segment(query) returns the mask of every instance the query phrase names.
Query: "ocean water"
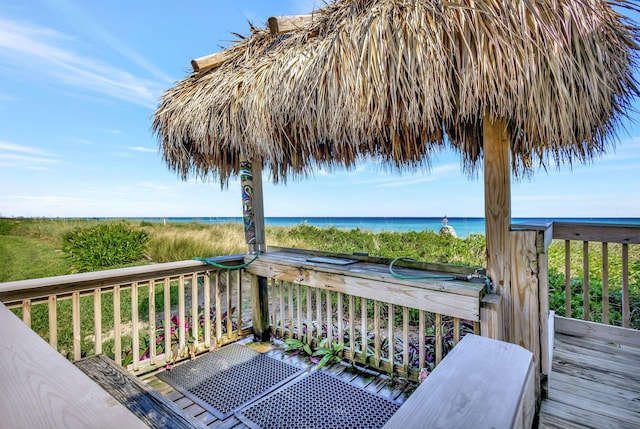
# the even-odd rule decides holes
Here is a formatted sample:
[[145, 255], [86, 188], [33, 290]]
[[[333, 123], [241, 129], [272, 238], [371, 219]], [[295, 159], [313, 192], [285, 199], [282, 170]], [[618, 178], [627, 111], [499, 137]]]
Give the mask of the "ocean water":
[[[374, 232], [388, 231], [399, 232], [431, 230], [438, 232], [443, 225], [443, 218], [429, 217], [265, 217], [266, 226], [295, 226], [303, 223], [319, 227], [334, 227], [347, 230], [357, 228]], [[519, 223], [547, 221], [582, 222], [614, 224], [632, 224], [640, 226], [640, 218], [514, 218], [511, 223]], [[126, 219], [153, 222], [195, 222], [209, 224], [230, 223], [242, 223], [242, 217], [145, 217]], [[485, 234], [484, 218], [449, 217], [447, 223], [454, 228], [459, 237], [466, 237], [472, 234]]]

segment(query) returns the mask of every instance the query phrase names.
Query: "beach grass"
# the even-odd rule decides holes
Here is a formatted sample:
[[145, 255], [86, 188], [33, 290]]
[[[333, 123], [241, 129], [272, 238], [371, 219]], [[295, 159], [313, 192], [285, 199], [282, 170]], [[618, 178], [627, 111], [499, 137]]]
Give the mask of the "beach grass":
[[[194, 258], [246, 253], [243, 227], [240, 223], [217, 224], [187, 223], [153, 223], [142, 221], [109, 220], [0, 219], [0, 282], [63, 275], [75, 271], [72, 262], [63, 251], [65, 234], [80, 228], [90, 229], [104, 222], [123, 223], [133, 231], [144, 232], [148, 237], [145, 257], [125, 266], [186, 260]], [[306, 248], [347, 254], [361, 252], [389, 258], [404, 257], [430, 262], [449, 263], [479, 267], [484, 266], [485, 250], [485, 239], [483, 235], [471, 235], [466, 238], [456, 238], [430, 231], [410, 232], [374, 232], [358, 229], [347, 230], [334, 227], [320, 228], [306, 224], [291, 227], [266, 227], [267, 243], [272, 246]], [[549, 249], [550, 307], [560, 315], [565, 315], [564, 241], [553, 241]], [[622, 269], [620, 263], [621, 245], [611, 244], [609, 248], [609, 295], [611, 323], [621, 325]], [[601, 245], [595, 244], [590, 247], [589, 279], [591, 320], [600, 321], [602, 316]], [[632, 327], [640, 329], [640, 246], [629, 246], [629, 285]], [[573, 243], [571, 247], [571, 259], [572, 317], [582, 317], [583, 300], [582, 243]], [[72, 339], [71, 328], [65, 330], [65, 305], [69, 306], [68, 300], [59, 310], [59, 341], [61, 350], [70, 350]], [[33, 307], [32, 327], [46, 339], [48, 323], [46, 312]], [[91, 332], [93, 304], [88, 296], [81, 301], [82, 331]], [[108, 329], [113, 308], [107, 308], [111, 300], [104, 298], [103, 303], [103, 326]], [[121, 311], [126, 318], [131, 306], [126, 304], [127, 296], [123, 296]]]

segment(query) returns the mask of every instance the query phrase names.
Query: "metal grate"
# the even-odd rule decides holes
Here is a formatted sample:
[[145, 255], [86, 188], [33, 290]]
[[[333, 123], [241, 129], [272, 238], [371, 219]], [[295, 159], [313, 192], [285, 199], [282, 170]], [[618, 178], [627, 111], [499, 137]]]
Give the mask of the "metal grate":
[[299, 368], [275, 359], [242, 345], [230, 345], [197, 359], [176, 367], [172, 370], [161, 373], [157, 376], [219, 418], [224, 419], [248, 402], [263, 395], [280, 386], [287, 381], [303, 371]]
[[271, 429], [293, 428], [318, 429], [377, 429], [382, 427], [399, 408], [398, 404], [340, 380], [323, 372], [315, 371], [309, 375], [301, 378], [278, 390], [238, 413], [238, 417], [247, 425], [254, 428]]

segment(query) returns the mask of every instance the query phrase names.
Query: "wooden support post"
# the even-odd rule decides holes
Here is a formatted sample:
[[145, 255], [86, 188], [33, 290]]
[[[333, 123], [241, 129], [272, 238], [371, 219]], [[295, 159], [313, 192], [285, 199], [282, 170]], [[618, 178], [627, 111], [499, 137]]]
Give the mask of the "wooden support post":
[[510, 263], [509, 236], [511, 217], [510, 179], [511, 169], [509, 157], [510, 147], [506, 119], [492, 119], [489, 115], [485, 115], [483, 122], [484, 180], [486, 252], [487, 260], [487, 274], [493, 283], [493, 293], [502, 294], [504, 338], [507, 342], [512, 340], [511, 301], [509, 270]]
[[249, 160], [247, 159], [240, 162], [243, 214], [246, 243], [249, 245], [249, 253], [262, 253], [266, 251], [264, 214], [262, 184], [262, 164], [260, 160]]
[[512, 337], [511, 342], [519, 345], [533, 353], [535, 372], [535, 387], [536, 397], [540, 398], [541, 355], [540, 332], [540, 325], [541, 321], [538, 270], [537, 237], [537, 231], [516, 231], [511, 233], [511, 269], [512, 327]]
[[480, 317], [481, 321], [480, 326], [480, 334], [484, 337], [495, 339], [499, 339], [502, 337], [504, 329], [502, 325], [502, 307], [501, 296], [497, 294], [488, 294], [481, 300]]
[[269, 312], [268, 297], [268, 283], [266, 278], [252, 274], [251, 279], [252, 313], [252, 327], [255, 341], [261, 342], [270, 340]]

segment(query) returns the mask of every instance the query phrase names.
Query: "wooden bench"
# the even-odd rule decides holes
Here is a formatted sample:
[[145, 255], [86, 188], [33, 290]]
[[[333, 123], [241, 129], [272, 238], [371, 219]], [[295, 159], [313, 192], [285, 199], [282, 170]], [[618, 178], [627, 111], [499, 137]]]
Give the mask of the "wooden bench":
[[400, 428], [404, 429], [421, 428], [531, 428], [535, 412], [534, 366], [532, 353], [516, 345], [469, 334], [446, 356], [442, 362], [426, 379], [385, 425], [384, 429]]
[[151, 388], [109, 358], [103, 355], [97, 355], [77, 361], [75, 365], [151, 428], [207, 428], [204, 424], [193, 417], [183, 412], [178, 406], [155, 390]]

